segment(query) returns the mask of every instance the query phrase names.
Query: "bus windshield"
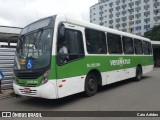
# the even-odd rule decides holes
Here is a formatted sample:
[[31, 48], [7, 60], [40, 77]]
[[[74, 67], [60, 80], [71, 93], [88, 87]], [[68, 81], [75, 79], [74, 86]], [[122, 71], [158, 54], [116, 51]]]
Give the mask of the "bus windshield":
[[50, 64], [51, 56], [51, 49], [52, 45], [53, 31], [52, 29], [48, 29], [42, 30], [44, 29], [40, 29], [36, 32], [33, 32], [29, 34], [25, 35], [21, 35], [17, 45], [16, 55], [15, 60], [15, 69], [23, 70], [32, 69], [38, 69], [46, 67]]

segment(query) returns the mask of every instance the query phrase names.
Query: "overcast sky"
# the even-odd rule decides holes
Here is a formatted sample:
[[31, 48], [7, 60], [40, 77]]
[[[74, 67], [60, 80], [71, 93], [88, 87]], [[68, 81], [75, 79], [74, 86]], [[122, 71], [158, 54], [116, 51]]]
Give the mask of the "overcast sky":
[[87, 21], [89, 21], [89, 10], [90, 6], [91, 6], [98, 2], [98, 0], [0, 0], [0, 25], [7, 26], [23, 27], [32, 22], [41, 18], [49, 16], [56, 14], [64, 14], [71, 17], [82, 20]]

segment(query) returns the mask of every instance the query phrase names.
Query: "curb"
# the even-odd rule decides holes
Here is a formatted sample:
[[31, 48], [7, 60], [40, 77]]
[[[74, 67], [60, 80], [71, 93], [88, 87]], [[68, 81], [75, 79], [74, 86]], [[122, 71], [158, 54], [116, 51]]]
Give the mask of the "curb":
[[9, 93], [4, 93], [0, 94], [0, 100], [13, 97], [15, 96], [14, 92], [13, 91]]

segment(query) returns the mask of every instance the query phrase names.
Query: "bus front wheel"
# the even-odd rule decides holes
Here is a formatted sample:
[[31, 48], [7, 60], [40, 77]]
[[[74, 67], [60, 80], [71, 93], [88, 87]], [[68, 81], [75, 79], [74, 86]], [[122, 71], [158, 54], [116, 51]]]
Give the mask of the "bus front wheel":
[[136, 81], [140, 81], [142, 77], [142, 71], [141, 67], [138, 66], [136, 69], [136, 75], [135, 79]]
[[86, 97], [87, 95], [89, 97], [95, 95], [97, 93], [98, 85], [97, 79], [95, 75], [93, 74], [88, 74], [85, 81], [85, 92], [84, 92]]

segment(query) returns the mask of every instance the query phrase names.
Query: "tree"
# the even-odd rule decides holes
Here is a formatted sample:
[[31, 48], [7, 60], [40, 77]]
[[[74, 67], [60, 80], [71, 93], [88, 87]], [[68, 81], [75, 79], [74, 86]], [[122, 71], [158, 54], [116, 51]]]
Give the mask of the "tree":
[[155, 26], [150, 30], [144, 33], [144, 37], [148, 38], [154, 41], [160, 41], [160, 25], [157, 25]]

